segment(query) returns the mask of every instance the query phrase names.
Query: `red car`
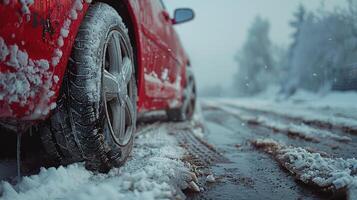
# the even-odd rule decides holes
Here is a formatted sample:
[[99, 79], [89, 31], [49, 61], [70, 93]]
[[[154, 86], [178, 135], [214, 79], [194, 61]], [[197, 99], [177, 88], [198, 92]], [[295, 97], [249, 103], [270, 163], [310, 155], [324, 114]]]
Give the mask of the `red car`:
[[172, 25], [192, 20], [195, 15], [191, 9], [176, 9], [172, 20], [161, 0], [104, 0], [100, 1], [82, 0], [60, 1], [34, 0], [2, 0], [0, 4], [0, 125], [8, 129], [19, 132], [24, 132], [36, 125], [47, 153], [59, 164], [66, 164], [79, 161], [86, 161], [88, 168], [104, 171], [116, 166], [120, 166], [127, 158], [132, 148], [137, 116], [147, 111], [166, 110], [169, 119], [179, 121], [190, 119], [193, 115], [196, 94], [194, 78], [189, 60]]

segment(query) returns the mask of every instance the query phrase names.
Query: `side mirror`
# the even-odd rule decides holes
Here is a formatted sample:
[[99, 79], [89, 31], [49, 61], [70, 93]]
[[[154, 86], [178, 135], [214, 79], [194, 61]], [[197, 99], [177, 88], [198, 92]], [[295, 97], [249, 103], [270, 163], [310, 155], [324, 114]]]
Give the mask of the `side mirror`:
[[180, 9], [176, 9], [174, 13], [174, 19], [172, 20], [173, 24], [179, 24], [190, 21], [194, 18], [195, 14], [194, 16], [194, 11], [192, 9], [186, 8], [178, 8]]

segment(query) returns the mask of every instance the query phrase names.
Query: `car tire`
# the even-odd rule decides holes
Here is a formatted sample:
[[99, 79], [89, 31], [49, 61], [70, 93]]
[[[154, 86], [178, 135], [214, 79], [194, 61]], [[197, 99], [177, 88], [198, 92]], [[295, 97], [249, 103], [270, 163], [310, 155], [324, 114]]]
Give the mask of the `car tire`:
[[196, 91], [196, 87], [194, 75], [190, 67], [186, 67], [186, 84], [184, 88], [182, 105], [178, 108], [176, 108], [170, 109], [166, 111], [167, 116], [170, 121], [176, 121], [178, 122], [191, 120], [194, 114], [196, 105], [196, 95], [197, 97]]
[[137, 110], [136, 109], [137, 89], [135, 77], [133, 51], [127, 29], [117, 11], [105, 3], [94, 3], [88, 10], [79, 30], [73, 46], [68, 66], [62, 85], [57, 105], [50, 118], [40, 126], [40, 134], [44, 147], [50, 158], [59, 164], [64, 165], [84, 161], [87, 169], [106, 172], [112, 168], [121, 166], [127, 159], [132, 149], [136, 123]]

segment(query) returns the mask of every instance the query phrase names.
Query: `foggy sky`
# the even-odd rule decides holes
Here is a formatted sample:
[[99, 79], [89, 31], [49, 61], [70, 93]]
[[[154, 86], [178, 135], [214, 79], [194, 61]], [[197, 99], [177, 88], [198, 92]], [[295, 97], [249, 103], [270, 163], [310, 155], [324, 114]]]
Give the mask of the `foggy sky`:
[[[315, 10], [321, 6], [321, 0], [164, 0], [166, 6], [170, 13], [173, 14], [173, 9], [181, 7], [188, 7], [194, 9], [196, 14], [194, 21], [184, 24], [175, 26], [178, 32], [182, 42], [191, 59], [192, 64], [194, 68], [199, 88], [219, 84], [226, 88], [232, 86], [232, 79], [238, 68], [234, 58], [238, 51], [244, 43], [248, 29], [255, 17], [259, 15], [264, 18], [269, 19], [271, 26], [270, 37], [274, 43], [282, 46], [286, 46], [290, 44], [290, 35], [292, 31], [288, 24], [297, 8], [301, 2], [308, 10]], [[324, 0], [324, 6], [329, 9], [345, 4], [345, 0]]]

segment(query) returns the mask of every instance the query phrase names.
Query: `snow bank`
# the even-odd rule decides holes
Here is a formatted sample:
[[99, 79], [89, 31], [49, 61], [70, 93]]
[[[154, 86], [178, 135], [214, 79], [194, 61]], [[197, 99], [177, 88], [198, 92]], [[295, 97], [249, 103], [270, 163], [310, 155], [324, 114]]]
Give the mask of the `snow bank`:
[[295, 95], [288, 99], [278, 99], [274, 91], [265, 93], [252, 98], [224, 99], [215, 100], [222, 104], [228, 104], [247, 109], [267, 112], [290, 117], [306, 121], [314, 122], [315, 121], [321, 122], [339, 127], [347, 127], [357, 129], [357, 103], [357, 92], [331, 92], [324, 95], [314, 94], [304, 91], [298, 91]]
[[65, 167], [42, 169], [39, 174], [23, 178], [21, 182], [14, 186], [6, 182], [2, 182], [0, 186], [0, 193], [3, 194], [2, 199], [7, 200], [23, 199], [28, 200], [73, 199], [83, 200], [112, 199], [180, 199], [185, 198], [180, 189], [184, 189], [191, 186], [195, 177], [180, 159], [183, 154], [183, 150], [178, 145], [174, 137], [168, 134], [164, 125], [154, 131], [147, 132], [141, 135], [136, 139], [133, 155], [123, 167], [111, 170], [108, 174], [96, 174], [85, 169], [83, 164], [75, 164]]
[[296, 105], [300, 104], [304, 107], [308, 107], [308, 106], [321, 108], [326, 107], [330, 107], [334, 108], [338, 107], [343, 108], [352, 108], [357, 109], [357, 105], [355, 103], [357, 100], [357, 92], [353, 91], [330, 91], [322, 93], [322, 92], [318, 93], [307, 91], [308, 90], [298, 89], [293, 95], [288, 98], [281, 97], [280, 92], [280, 87], [274, 85], [269, 87], [264, 91], [254, 97], [244, 98], [241, 99], [247, 99], [263, 100], [271, 102], [277, 102], [285, 104], [296, 104]]
[[353, 140], [347, 136], [343, 136], [336, 134], [332, 133], [332, 132], [314, 128], [306, 125], [302, 123], [293, 123], [291, 122], [287, 123], [283, 121], [279, 121], [279, 119], [272, 119], [268, 117], [262, 116], [264, 115], [255, 116], [236, 109], [232, 109], [231, 107], [227, 106], [223, 106], [221, 105], [218, 107], [213, 104], [208, 102], [206, 105], [212, 106], [216, 107], [225, 111], [226, 112], [231, 114], [248, 123], [256, 124], [281, 132], [306, 140], [310, 141], [319, 142], [323, 139], [327, 138], [341, 142], [349, 142]]
[[311, 184], [327, 190], [337, 191], [344, 189], [350, 189], [350, 193], [354, 195], [355, 184], [357, 179], [357, 159], [350, 159], [334, 158], [323, 156], [319, 153], [310, 152], [302, 148], [297, 148], [283, 145], [271, 139], [259, 139], [252, 142], [255, 147], [262, 149], [266, 152], [274, 156], [275, 159], [285, 168], [295, 175], [297, 179], [307, 184]]
[[332, 133], [328, 131], [318, 129], [302, 124], [287, 123], [281, 122], [277, 120], [273, 120], [269, 118], [261, 116], [257, 116], [259, 117], [253, 118], [249, 121], [255, 121], [258, 123], [275, 130], [286, 132], [290, 134], [304, 139], [318, 142], [325, 138], [329, 138], [337, 141], [344, 142], [349, 142], [353, 140], [350, 137], [346, 136], [342, 136], [335, 134]]
[[292, 102], [303, 101], [306, 106], [318, 107], [322, 108], [323, 107], [335, 107], [348, 108], [352, 108], [356, 109], [357, 107], [356, 103], [357, 99], [357, 92], [351, 91], [340, 92], [334, 91], [324, 94], [317, 94], [302, 90], [298, 90], [295, 95], [292, 96], [289, 101]]

